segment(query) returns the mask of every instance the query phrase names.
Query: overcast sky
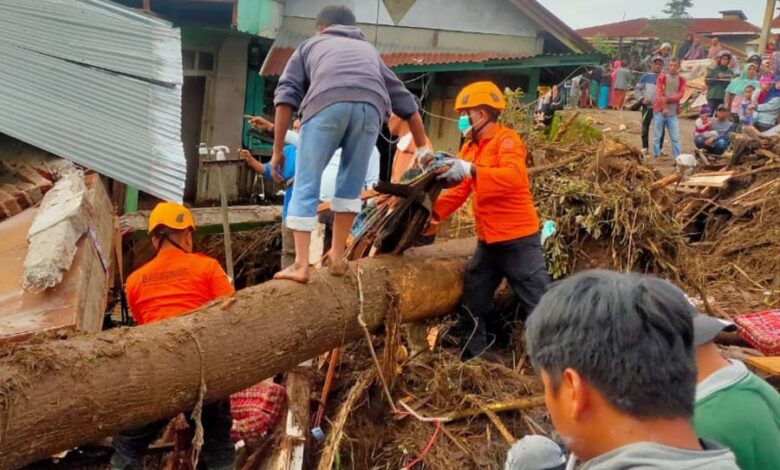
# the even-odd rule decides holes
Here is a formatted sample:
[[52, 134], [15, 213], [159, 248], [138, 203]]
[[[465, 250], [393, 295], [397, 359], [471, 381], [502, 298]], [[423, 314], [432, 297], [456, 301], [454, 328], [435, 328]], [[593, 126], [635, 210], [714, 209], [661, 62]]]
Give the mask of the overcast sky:
[[[667, 0], [539, 0], [543, 5], [571, 27], [575, 29], [615, 22], [641, 17], [666, 17], [662, 12]], [[691, 17], [720, 17], [719, 10], [740, 9], [748, 16], [748, 21], [760, 27], [763, 19], [763, 14], [766, 4], [765, 0], [693, 0], [694, 7], [690, 10]]]

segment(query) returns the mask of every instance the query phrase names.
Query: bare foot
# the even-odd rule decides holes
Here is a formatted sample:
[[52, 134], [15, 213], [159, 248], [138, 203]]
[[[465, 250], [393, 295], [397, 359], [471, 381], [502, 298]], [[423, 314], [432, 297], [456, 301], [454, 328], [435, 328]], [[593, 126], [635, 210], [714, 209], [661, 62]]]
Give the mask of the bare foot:
[[309, 271], [308, 266], [301, 266], [294, 264], [289, 266], [283, 270], [277, 273], [273, 277], [273, 279], [280, 280], [289, 280], [297, 282], [303, 284], [307, 284], [309, 281]]
[[327, 262], [327, 267], [330, 274], [336, 277], [341, 277], [345, 275], [347, 271], [348, 267], [347, 262], [343, 259], [335, 260], [330, 251], [326, 254]]

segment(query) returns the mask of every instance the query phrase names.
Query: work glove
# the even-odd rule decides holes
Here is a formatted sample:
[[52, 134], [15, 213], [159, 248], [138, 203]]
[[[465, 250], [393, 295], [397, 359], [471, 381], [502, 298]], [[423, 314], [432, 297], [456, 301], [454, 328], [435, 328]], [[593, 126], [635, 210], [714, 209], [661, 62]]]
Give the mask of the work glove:
[[417, 149], [414, 156], [414, 167], [427, 168], [434, 160], [434, 154], [431, 148], [425, 146]]
[[466, 179], [471, 177], [472, 165], [471, 163], [460, 159], [455, 159], [448, 170], [437, 177], [437, 179], [445, 181], [450, 184], [456, 184]]

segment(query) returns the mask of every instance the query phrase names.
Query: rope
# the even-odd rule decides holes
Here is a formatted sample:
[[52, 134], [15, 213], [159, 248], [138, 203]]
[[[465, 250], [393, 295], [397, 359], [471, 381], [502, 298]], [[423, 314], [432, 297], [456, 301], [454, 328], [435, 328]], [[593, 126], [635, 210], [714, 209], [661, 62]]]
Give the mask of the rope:
[[379, 361], [373, 346], [371, 335], [363, 318], [364, 310], [364, 299], [361, 276], [361, 272], [358, 259], [356, 263], [357, 277], [359, 297], [359, 314], [357, 320], [363, 330], [365, 336], [369, 347], [370, 353], [377, 369], [379, 377], [383, 387], [383, 391], [394, 413], [398, 412], [391, 395]]

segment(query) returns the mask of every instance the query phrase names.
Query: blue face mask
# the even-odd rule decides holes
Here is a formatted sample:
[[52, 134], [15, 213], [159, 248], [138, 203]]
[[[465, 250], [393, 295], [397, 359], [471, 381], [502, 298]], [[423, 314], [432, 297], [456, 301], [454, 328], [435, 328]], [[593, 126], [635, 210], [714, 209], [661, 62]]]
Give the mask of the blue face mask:
[[459, 130], [462, 134], [467, 132], [472, 126], [469, 115], [461, 115], [458, 120], [458, 128]]

